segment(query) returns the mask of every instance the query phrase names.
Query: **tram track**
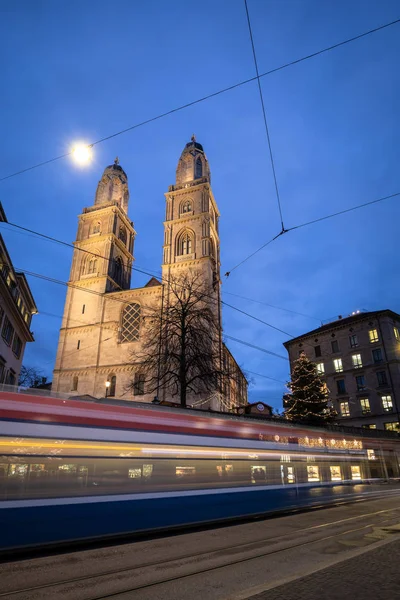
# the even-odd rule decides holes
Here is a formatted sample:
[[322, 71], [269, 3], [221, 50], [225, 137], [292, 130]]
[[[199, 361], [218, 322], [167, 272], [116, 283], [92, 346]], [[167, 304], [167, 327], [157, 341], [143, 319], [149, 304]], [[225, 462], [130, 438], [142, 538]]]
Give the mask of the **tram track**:
[[[366, 519], [382, 520], [381, 525], [400, 516], [400, 508], [393, 507], [303, 528], [280, 535], [274, 535], [253, 541], [225, 546], [208, 551], [180, 555], [168, 560], [149, 561], [138, 564], [87, 575], [21, 588], [0, 593], [0, 598], [8, 598], [18, 600], [19, 595], [24, 598], [42, 598], [42, 594], [37, 596], [35, 592], [44, 592], [51, 591], [59, 597], [63, 597], [63, 585], [70, 592], [72, 584], [77, 593], [82, 591], [83, 595], [72, 597], [81, 600], [104, 600], [170, 583], [219, 570], [262, 558], [308, 546], [375, 527], [378, 523], [370, 522], [361, 526], [350, 529], [346, 526], [355, 521]], [[144, 571], [148, 570], [147, 578], [152, 577], [152, 572], [158, 569], [171, 570], [175, 569], [183, 571], [170, 577], [163, 577], [155, 580], [145, 581], [141, 584], [124, 589], [116, 590], [94, 596], [87, 596], [85, 590], [79, 589], [80, 584], [94, 583], [90, 587], [99, 586], [116, 585], [112, 578], [125, 575], [129, 577], [147, 577]], [[325, 532], [327, 528], [340, 528], [345, 524], [344, 531], [335, 531], [328, 535], [319, 535]], [[301, 539], [292, 544], [284, 543], [286, 538], [300, 537]], [[199, 563], [206, 563], [202, 568], [192, 569], [189, 565], [194, 562]], [[264, 552], [266, 543], [273, 546]], [[241, 556], [229, 560], [231, 554]], [[313, 539], [303, 539], [311, 534]], [[371, 500], [378, 500], [375, 495]], [[185, 568], [190, 570], [185, 573]]]

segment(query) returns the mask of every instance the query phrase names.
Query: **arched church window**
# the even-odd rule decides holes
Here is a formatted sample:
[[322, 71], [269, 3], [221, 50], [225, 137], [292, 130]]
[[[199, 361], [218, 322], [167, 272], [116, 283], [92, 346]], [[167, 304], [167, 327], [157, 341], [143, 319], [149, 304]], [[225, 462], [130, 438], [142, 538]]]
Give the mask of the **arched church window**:
[[114, 261], [113, 272], [113, 277], [114, 281], [120, 285], [122, 284], [123, 268], [123, 263], [121, 258], [117, 257]]
[[193, 240], [192, 236], [188, 231], [184, 231], [180, 236], [178, 239], [177, 250], [177, 254], [180, 255], [187, 255], [192, 253], [193, 251]]
[[98, 233], [100, 233], [101, 229], [101, 223], [99, 222], [95, 222], [93, 226], [92, 231], [93, 234]]
[[78, 389], [78, 378], [76, 375], [74, 378], [73, 376], [71, 391], [77, 391]]
[[125, 244], [126, 244], [127, 238], [127, 233], [125, 228], [121, 226], [119, 230], [119, 239]]
[[91, 259], [88, 264], [88, 274], [92, 274], [97, 273], [97, 259]]
[[215, 261], [216, 259], [215, 246], [214, 241], [213, 239], [210, 239], [210, 255]]
[[121, 337], [121, 343], [128, 342], [138, 341], [139, 339], [141, 318], [141, 306], [137, 303], [131, 303], [124, 308], [122, 312]]
[[199, 156], [196, 160], [195, 165], [195, 179], [198, 179], [202, 177], [203, 168], [201, 159]]
[[191, 200], [185, 200], [181, 205], [181, 211], [180, 209], [181, 214], [186, 214], [192, 211], [192, 204]]

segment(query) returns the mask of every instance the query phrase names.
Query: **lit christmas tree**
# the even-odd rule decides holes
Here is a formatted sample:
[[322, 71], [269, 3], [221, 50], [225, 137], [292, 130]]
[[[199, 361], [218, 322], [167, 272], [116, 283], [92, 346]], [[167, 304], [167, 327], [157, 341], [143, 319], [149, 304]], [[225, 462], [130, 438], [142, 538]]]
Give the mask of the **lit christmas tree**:
[[321, 425], [332, 422], [335, 418], [337, 414], [329, 405], [329, 392], [325, 383], [322, 379], [317, 371], [315, 363], [311, 362], [304, 353], [301, 353], [298, 359], [294, 362], [294, 366], [292, 372], [292, 381], [287, 384], [291, 392], [286, 396], [284, 414], [287, 419], [301, 422], [312, 425]]

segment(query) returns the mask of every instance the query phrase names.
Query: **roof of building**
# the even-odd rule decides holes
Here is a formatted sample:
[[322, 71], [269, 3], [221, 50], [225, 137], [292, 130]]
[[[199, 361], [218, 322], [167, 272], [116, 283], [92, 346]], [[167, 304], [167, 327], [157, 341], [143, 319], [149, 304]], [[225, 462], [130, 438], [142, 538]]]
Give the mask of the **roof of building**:
[[304, 338], [318, 334], [324, 333], [331, 330], [335, 330], [339, 327], [343, 327], [356, 322], [376, 317], [383, 314], [387, 314], [400, 321], [400, 314], [397, 313], [389, 309], [381, 309], [383, 310], [376, 311], [362, 312], [343, 318], [340, 315], [337, 320], [326, 324], [320, 327], [300, 335], [283, 343], [286, 349], [293, 343]]
[[119, 174], [123, 173], [127, 179], [127, 177], [126, 173], [123, 169], [119, 163], [119, 161], [118, 157], [117, 157], [112, 165], [109, 165], [105, 168], [104, 173], [105, 174], [109, 172], [111, 174]]
[[187, 143], [184, 148], [183, 153], [190, 151], [192, 149], [194, 149], [204, 153], [204, 150], [202, 145], [196, 141], [196, 139], [194, 135], [193, 135], [190, 142]]
[[148, 287], [159, 286], [163, 284], [154, 277], [150, 277], [152, 278], [146, 283], [144, 287]]

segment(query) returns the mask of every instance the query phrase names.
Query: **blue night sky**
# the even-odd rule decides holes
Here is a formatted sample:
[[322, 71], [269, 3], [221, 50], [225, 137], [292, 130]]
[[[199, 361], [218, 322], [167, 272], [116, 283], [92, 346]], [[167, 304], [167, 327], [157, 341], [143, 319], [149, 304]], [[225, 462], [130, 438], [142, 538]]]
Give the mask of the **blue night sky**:
[[[93, 0], [64, 2], [23, 0], [15, 3], [3, 3], [0, 30], [2, 93], [0, 100], [2, 143], [0, 178], [68, 151], [73, 140], [90, 142], [255, 75], [243, 0], [203, 0], [199, 2], [150, 0], [146, 2]], [[69, 242], [75, 239], [78, 213], [92, 202], [103, 169], [117, 154], [128, 175], [131, 195], [129, 213], [137, 231], [135, 255], [137, 267], [159, 271], [162, 256], [164, 193], [173, 182], [179, 154], [194, 131], [210, 162], [214, 195], [221, 211], [221, 273], [225, 273], [281, 229], [256, 81], [95, 146], [95, 160], [89, 168], [79, 169], [67, 158], [1, 182], [0, 195], [8, 220]], [[261, 79], [286, 227], [400, 191], [399, 158], [399, 84], [400, 24]], [[296, 336], [319, 325], [319, 321], [360, 309], [400, 309], [398, 258], [400, 210], [398, 197], [285, 235], [233, 272], [228, 280], [223, 278], [223, 299]], [[399, 4], [394, 0], [264, 0], [248, 0], [260, 73], [399, 18]], [[36, 343], [28, 345], [24, 363], [40, 367], [51, 378], [66, 287], [28, 277], [40, 313], [32, 322]], [[72, 250], [1, 225], [1, 229], [15, 267], [68, 281]], [[228, 334], [285, 356], [285, 335], [224, 307], [224, 330]], [[229, 341], [229, 346], [243, 368], [287, 382], [289, 362]], [[249, 399], [262, 400], [280, 408], [284, 384], [253, 376]], [[134, 272], [131, 287], [141, 287], [148, 278]], [[278, 309], [228, 295], [237, 294], [273, 305]], [[282, 308], [303, 313], [309, 317], [286, 312]]]

